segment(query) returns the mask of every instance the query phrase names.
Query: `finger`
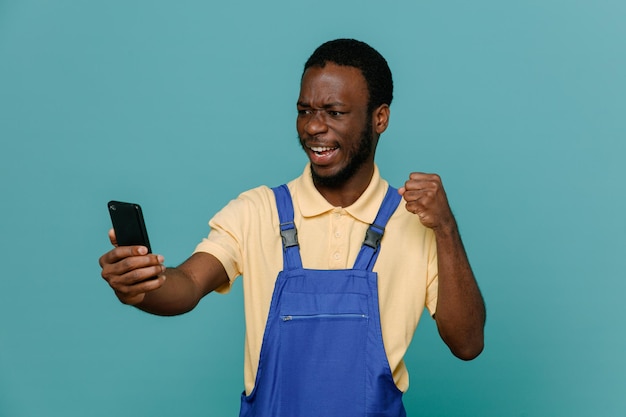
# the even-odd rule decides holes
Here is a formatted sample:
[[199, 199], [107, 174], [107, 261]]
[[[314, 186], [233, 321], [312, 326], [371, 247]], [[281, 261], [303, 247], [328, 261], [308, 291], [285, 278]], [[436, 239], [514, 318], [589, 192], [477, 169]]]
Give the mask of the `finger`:
[[423, 226], [433, 229], [436, 225], [436, 216], [432, 215], [434, 214], [428, 210], [423, 206], [419, 204], [411, 203], [407, 203], [405, 206], [406, 210], [418, 217]]
[[103, 255], [104, 261], [107, 263], [115, 263], [120, 261], [126, 258], [137, 256], [144, 256], [148, 254], [148, 249], [144, 246], [118, 246]]
[[425, 189], [427, 186], [428, 188], [428, 182], [421, 180], [408, 180], [404, 185], [405, 190], [408, 191], [413, 191]]
[[434, 197], [435, 193], [430, 190], [418, 189], [420, 190], [409, 190], [405, 192], [403, 196], [404, 200], [408, 203], [418, 203], [423, 206], [427, 206]]
[[165, 267], [156, 266], [147, 267], [133, 270], [119, 277], [114, 283], [116, 288], [131, 287], [138, 292], [143, 292], [150, 291], [159, 287], [160, 287], [165, 279]]
[[108, 265], [108, 271], [114, 275], [123, 275], [135, 270], [146, 268], [152, 268], [157, 267], [163, 269], [163, 258], [161, 255], [149, 254], [141, 256], [132, 256], [124, 257], [118, 261]]
[[115, 290], [129, 295], [134, 295], [147, 292], [153, 291], [162, 286], [165, 281], [165, 274], [149, 274], [148, 277], [143, 278], [138, 281], [134, 282], [129, 282], [125, 284], [119, 284], [114, 287]]
[[160, 276], [165, 272], [165, 267], [161, 265], [155, 265], [132, 270], [125, 274], [120, 277], [126, 284], [132, 285], [142, 283]]
[[135, 305], [143, 301], [145, 294], [155, 290], [161, 287], [165, 281], [165, 275], [161, 275], [154, 279], [150, 279], [136, 284], [128, 285], [122, 285], [113, 287], [114, 291], [121, 302], [131, 305]]
[[415, 202], [408, 202], [405, 206], [406, 210], [416, 215], [420, 218], [421, 222], [427, 215], [427, 212], [424, 207], [423, 205], [414, 203]]
[[427, 188], [438, 187], [442, 187], [441, 178], [436, 174], [415, 173], [411, 173], [408, 180], [406, 181], [405, 186], [408, 189]]
[[440, 181], [440, 179], [439, 175], [435, 174], [426, 173], [420, 172], [411, 172], [409, 176], [410, 181], [411, 180], [419, 180], [436, 181]]
[[418, 199], [414, 199], [416, 200], [410, 200], [406, 202], [406, 208], [411, 212], [416, 214], [419, 212], [423, 212], [427, 211], [427, 205], [426, 205], [421, 201]]
[[428, 190], [434, 191], [441, 187], [440, 185], [434, 181], [424, 179], [422, 180], [410, 180], [405, 183], [405, 189], [413, 191]]
[[161, 255], [151, 254], [147, 254], [147, 248], [140, 246], [133, 246], [129, 247], [117, 247], [103, 255], [99, 260], [100, 266], [102, 269], [102, 277], [109, 282], [117, 276], [123, 275], [132, 270], [152, 266], [159, 266], [164, 268], [164, 257]]
[[108, 234], [111, 244], [116, 247], [118, 246], [114, 229], [112, 227], [110, 230], [109, 228]]
[[403, 191], [401, 195], [406, 199], [415, 199], [417, 198], [421, 195], [429, 191], [423, 188], [418, 186], [416, 189], [414, 184], [412, 187], [402, 187]]

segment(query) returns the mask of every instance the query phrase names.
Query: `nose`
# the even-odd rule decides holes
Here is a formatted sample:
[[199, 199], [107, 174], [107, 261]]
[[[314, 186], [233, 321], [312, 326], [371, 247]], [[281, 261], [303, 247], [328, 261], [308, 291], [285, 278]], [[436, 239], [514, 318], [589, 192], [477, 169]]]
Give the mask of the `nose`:
[[307, 115], [304, 122], [304, 129], [307, 134], [311, 136], [314, 136], [318, 134], [323, 133], [327, 131], [327, 126], [325, 118], [325, 112], [318, 110], [311, 110]]

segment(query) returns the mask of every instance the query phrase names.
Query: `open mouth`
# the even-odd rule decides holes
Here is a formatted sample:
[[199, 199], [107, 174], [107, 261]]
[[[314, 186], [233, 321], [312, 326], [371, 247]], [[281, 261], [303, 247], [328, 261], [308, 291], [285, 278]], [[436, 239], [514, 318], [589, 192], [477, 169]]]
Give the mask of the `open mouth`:
[[338, 148], [336, 147], [327, 147], [317, 146], [313, 146], [308, 148], [318, 156], [323, 156], [328, 155]]

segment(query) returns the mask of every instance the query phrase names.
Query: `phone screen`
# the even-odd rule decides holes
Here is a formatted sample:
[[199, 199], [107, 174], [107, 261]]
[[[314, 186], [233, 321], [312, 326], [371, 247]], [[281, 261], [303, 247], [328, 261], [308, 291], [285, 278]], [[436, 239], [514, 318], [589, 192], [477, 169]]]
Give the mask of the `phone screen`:
[[130, 246], [139, 245], [146, 246], [151, 254], [151, 249], [141, 208], [138, 204], [115, 201], [109, 201], [108, 207], [113, 227], [115, 231], [117, 242], [119, 246]]

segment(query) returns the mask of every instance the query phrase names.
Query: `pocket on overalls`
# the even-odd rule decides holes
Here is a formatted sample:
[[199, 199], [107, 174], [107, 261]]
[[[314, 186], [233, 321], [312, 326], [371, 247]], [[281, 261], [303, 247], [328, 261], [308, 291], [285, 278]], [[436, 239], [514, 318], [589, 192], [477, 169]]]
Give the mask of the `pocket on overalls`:
[[284, 293], [281, 301], [280, 318], [280, 347], [281, 409], [285, 415], [304, 417], [335, 416], [347, 417], [362, 416], [365, 406], [366, 360], [367, 332], [369, 318], [366, 295], [349, 293], [336, 294]]

